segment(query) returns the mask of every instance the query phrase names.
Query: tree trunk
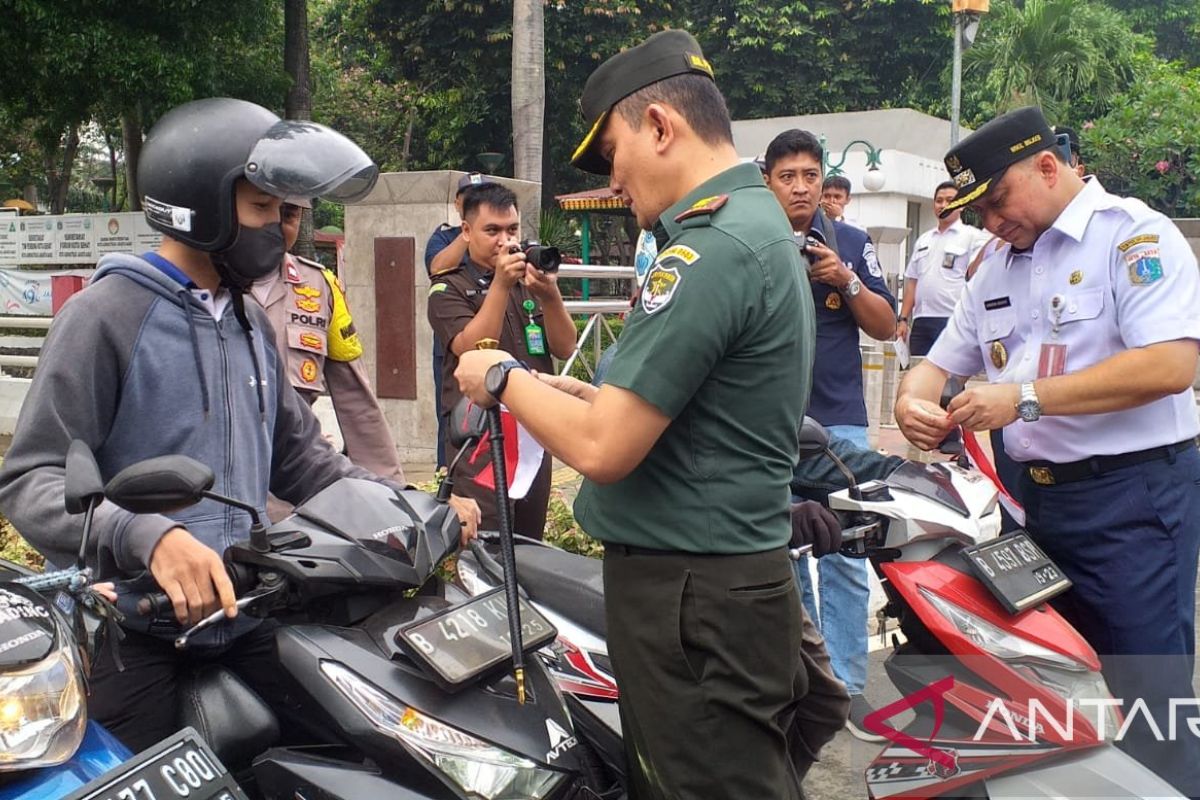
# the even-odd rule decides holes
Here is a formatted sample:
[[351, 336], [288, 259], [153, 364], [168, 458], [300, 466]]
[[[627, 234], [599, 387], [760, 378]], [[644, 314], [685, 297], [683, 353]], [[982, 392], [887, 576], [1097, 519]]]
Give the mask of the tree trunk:
[[112, 183], [110, 189], [110, 195], [108, 205], [108, 211], [115, 212], [119, 210], [116, 204], [117, 188], [118, 181], [116, 148], [110, 130], [105, 125], [104, 137], [109, 156], [110, 176]]
[[125, 157], [126, 195], [130, 211], [142, 211], [142, 196], [139, 190], [138, 179], [138, 163], [143, 140], [142, 120], [140, 108], [136, 106], [125, 111], [121, 118], [123, 144]]
[[514, 177], [540, 183], [542, 167], [542, 138], [545, 94], [543, 4], [542, 0], [514, 0], [512, 50], [512, 105]]
[[[48, 137], [43, 140], [43, 157], [50, 197], [50, 214], [61, 214], [65, 211], [71, 176], [79, 143], [78, 125], [73, 123], [67, 129], [65, 137]], [[59, 158], [61, 146], [61, 162]]]
[[[307, 120], [312, 118], [307, 0], [285, 0], [285, 34], [284, 67], [292, 82], [285, 99], [285, 118]], [[298, 238], [292, 250], [297, 255], [312, 259], [316, 256], [314, 241], [313, 216], [311, 211], [305, 210], [302, 215]]]

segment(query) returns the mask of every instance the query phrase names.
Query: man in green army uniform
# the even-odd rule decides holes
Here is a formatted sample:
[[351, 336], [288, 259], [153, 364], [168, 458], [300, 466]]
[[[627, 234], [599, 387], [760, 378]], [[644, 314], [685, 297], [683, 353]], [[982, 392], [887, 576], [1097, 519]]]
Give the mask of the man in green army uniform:
[[[754, 164], [738, 164], [727, 108], [697, 42], [684, 31], [666, 31], [608, 60], [589, 78], [580, 103], [590, 130], [572, 160], [578, 168], [607, 176], [644, 229], [653, 229], [661, 247], [627, 322], [605, 383], [598, 388], [556, 376], [535, 376], [501, 350], [464, 352], [455, 375], [465, 393], [484, 406], [502, 401], [546, 448], [586, 477], [574, 508], [583, 529], [605, 543], [604, 578], [609, 649], [621, 692], [621, 710], [634, 799], [801, 798], [800, 778], [817, 751], [843, 723], [845, 691], [812, 664], [820, 639], [804, 642], [803, 614], [786, 549], [790, 537], [788, 485], [797, 456], [797, 429], [808, 398], [815, 336], [813, 302], [789, 224]], [[823, 707], [810, 705], [813, 693], [838, 698]]]

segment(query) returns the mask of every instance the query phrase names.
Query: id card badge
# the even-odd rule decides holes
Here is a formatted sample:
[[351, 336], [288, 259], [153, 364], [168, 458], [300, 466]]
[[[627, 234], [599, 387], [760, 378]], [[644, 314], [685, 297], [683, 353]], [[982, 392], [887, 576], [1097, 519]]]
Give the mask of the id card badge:
[[524, 327], [527, 351], [532, 356], [544, 356], [546, 353], [544, 333], [542, 327], [532, 322]]
[[1041, 347], [1039, 361], [1038, 377], [1043, 378], [1061, 375], [1065, 373], [1067, 353], [1067, 345], [1059, 343], [1043, 343]]

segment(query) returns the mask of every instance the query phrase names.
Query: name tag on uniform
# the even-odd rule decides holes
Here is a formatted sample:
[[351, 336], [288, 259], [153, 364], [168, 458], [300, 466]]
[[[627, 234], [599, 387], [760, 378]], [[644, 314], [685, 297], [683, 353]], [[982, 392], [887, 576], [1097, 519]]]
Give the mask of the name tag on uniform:
[[986, 310], [991, 311], [1011, 307], [1010, 297], [1006, 297], [996, 298], [986, 300], [984, 304]]

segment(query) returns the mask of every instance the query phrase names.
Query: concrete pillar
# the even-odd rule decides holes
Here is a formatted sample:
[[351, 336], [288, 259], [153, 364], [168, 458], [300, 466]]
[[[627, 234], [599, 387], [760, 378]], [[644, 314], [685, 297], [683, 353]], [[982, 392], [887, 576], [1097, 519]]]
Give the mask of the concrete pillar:
[[[432, 333], [427, 321], [426, 306], [429, 284], [424, 267], [424, 250], [429, 237], [441, 223], [459, 224], [453, 206], [458, 180], [465, 173], [454, 171], [383, 173], [371, 194], [362, 202], [345, 208], [346, 243], [343, 274], [356, 327], [363, 344], [366, 367], [374, 385], [378, 388], [380, 371], [398, 369], [395, 364], [379, 364], [380, 347], [377, 335], [376, 239], [387, 237], [413, 237], [416, 258], [412, 307], [394, 309], [394, 313], [411, 316], [415, 338], [415, 399], [380, 398], [402, 461], [407, 464], [431, 464], [435, 461], [437, 425], [432, 372]], [[540, 184], [505, 178], [493, 178], [516, 192], [521, 213], [523, 237], [537, 237], [540, 202]]]

